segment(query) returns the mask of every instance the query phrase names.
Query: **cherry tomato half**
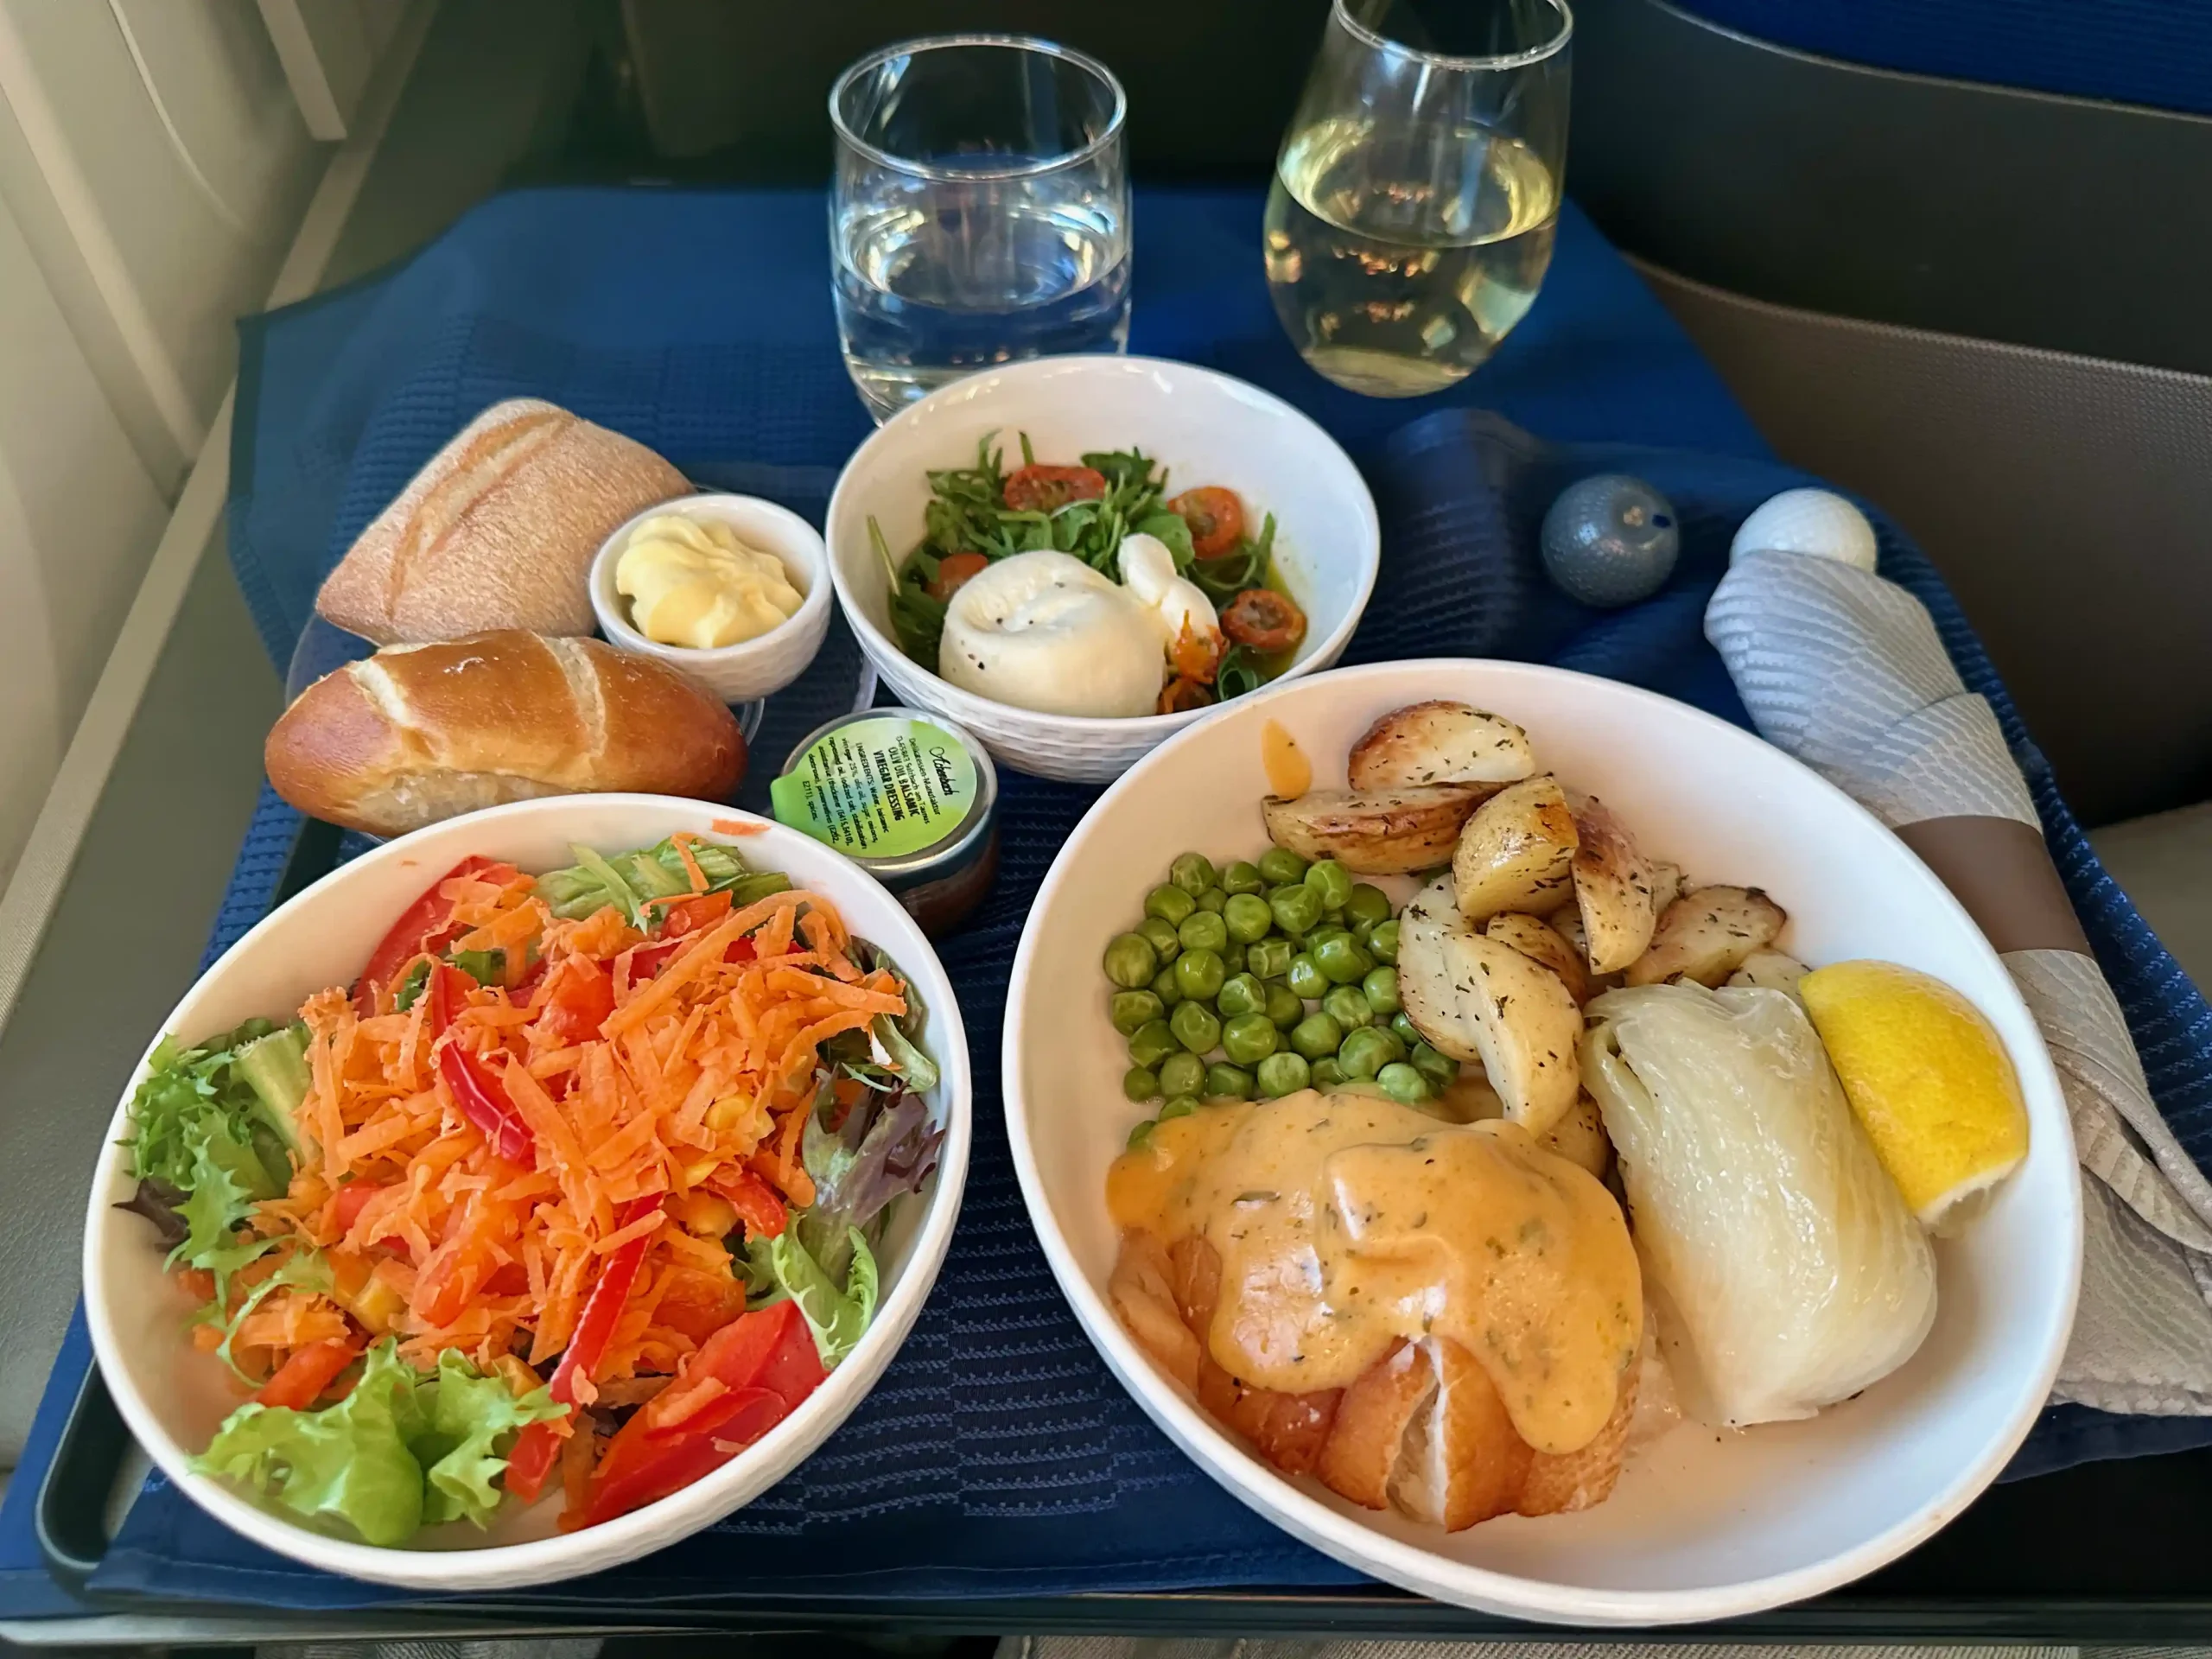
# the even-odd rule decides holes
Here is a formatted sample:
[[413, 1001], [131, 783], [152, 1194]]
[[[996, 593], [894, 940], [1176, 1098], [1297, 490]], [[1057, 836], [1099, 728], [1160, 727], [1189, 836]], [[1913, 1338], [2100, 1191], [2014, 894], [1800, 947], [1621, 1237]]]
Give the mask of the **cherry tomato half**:
[[1161, 690], [1157, 704], [1157, 712], [1163, 715], [1185, 712], [1211, 706], [1215, 699], [1211, 688], [1186, 677], [1178, 677]]
[[940, 602], [948, 601], [961, 587], [987, 568], [988, 561], [981, 552], [963, 551], [946, 556], [939, 561], [937, 575], [926, 585], [929, 594]]
[[1225, 486], [1202, 486], [1184, 493], [1166, 502], [1167, 509], [1184, 519], [1191, 532], [1194, 553], [1198, 559], [1213, 559], [1233, 553], [1243, 538], [1245, 521], [1240, 499]]
[[1073, 501], [1099, 499], [1106, 493], [1107, 484], [1103, 474], [1087, 467], [1028, 465], [1009, 475], [1004, 487], [1005, 505], [1010, 511], [1052, 512]]
[[1239, 593], [1220, 616], [1222, 629], [1230, 639], [1254, 651], [1270, 653], [1293, 649], [1301, 641], [1306, 630], [1306, 618], [1288, 597], [1268, 588], [1253, 588]]

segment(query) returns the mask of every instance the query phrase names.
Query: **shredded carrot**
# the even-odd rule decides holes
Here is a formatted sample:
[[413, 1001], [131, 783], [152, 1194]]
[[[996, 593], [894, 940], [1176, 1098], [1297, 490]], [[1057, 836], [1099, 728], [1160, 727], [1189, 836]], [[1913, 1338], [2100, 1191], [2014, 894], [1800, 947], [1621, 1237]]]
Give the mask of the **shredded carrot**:
[[756, 836], [765, 833], [767, 826], [764, 823], [717, 817], [710, 821], [710, 826], [716, 833], [741, 837]]
[[[808, 1122], [836, 1096], [819, 1056], [824, 1042], [906, 1007], [896, 976], [854, 965], [842, 919], [823, 897], [797, 889], [767, 896], [635, 965], [642, 945], [659, 943], [659, 907], [649, 908], [642, 930], [609, 906], [577, 922], [556, 918], [512, 867], [497, 866], [444, 884], [456, 925], [451, 949], [505, 952], [504, 982], [471, 987], [441, 1031], [423, 995], [401, 1011], [385, 989], [372, 1016], [358, 1016], [345, 990], [318, 992], [299, 1011], [308, 1033], [303, 1143], [291, 1187], [257, 1210], [259, 1230], [326, 1249], [346, 1268], [332, 1293], [291, 1287], [270, 1293], [239, 1323], [233, 1350], [256, 1370], [314, 1341], [396, 1333], [408, 1358], [426, 1366], [454, 1347], [488, 1367], [512, 1351], [541, 1364], [569, 1346], [609, 1260], [626, 1245], [644, 1247], [636, 1278], [584, 1389], [669, 1376], [746, 1300], [723, 1240], [677, 1225], [687, 1194], [772, 1191], [797, 1211], [814, 1202], [815, 1186], [801, 1157]], [[440, 1050], [458, 1047], [528, 1134], [524, 1155], [502, 1158], [478, 1100], [461, 1100]], [[559, 1012], [593, 979], [612, 990], [613, 1007], [594, 1031]], [[285, 1259], [278, 1251], [231, 1275], [233, 1309]], [[674, 839], [692, 893], [711, 887], [688, 835]], [[741, 1208], [747, 1225], [779, 1232], [788, 1218]], [[760, 826], [729, 820], [715, 829], [744, 836]], [[220, 1332], [201, 1325], [193, 1340], [213, 1347]], [[633, 1204], [667, 1198], [625, 1223]]]

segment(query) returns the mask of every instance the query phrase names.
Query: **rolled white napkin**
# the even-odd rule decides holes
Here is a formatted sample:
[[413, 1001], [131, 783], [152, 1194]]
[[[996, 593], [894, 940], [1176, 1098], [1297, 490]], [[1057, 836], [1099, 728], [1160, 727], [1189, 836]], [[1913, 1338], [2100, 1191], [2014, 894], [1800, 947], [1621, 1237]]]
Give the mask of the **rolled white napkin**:
[[[1740, 555], [1708, 605], [1704, 626], [1761, 734], [1845, 789], [1893, 828], [1955, 817], [2008, 818], [2041, 830], [2028, 789], [1987, 702], [1965, 688], [1921, 601], [1885, 579], [1827, 559], [1793, 552]], [[2011, 950], [2003, 957], [2038, 1025], [2062, 1080], [2084, 1176], [2085, 1249], [2081, 1310], [2053, 1398], [2126, 1414], [2212, 1414], [2212, 1186], [2179, 1145], [2152, 1101], [2117, 1001], [2093, 957], [2066, 949]]]

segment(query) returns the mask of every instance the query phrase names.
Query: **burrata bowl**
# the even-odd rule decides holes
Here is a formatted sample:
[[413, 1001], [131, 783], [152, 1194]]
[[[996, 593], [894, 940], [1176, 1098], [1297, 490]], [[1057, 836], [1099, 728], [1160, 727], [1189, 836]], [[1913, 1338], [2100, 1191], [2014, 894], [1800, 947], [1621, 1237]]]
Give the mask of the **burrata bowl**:
[[1025, 433], [1039, 461], [1073, 463], [1084, 451], [1140, 449], [1167, 469], [1171, 491], [1211, 484], [1234, 489], [1250, 517], [1275, 516], [1274, 568], [1308, 620], [1306, 635], [1275, 684], [1329, 667], [1339, 658], [1367, 606], [1379, 568], [1380, 530], [1372, 496], [1349, 456], [1319, 426], [1281, 399], [1229, 376], [1187, 364], [1134, 357], [1078, 356], [1034, 359], [979, 373], [938, 391], [896, 415], [854, 452], [830, 499], [825, 537], [836, 599], [869, 660], [906, 705], [944, 715], [975, 733], [1001, 764], [1027, 773], [1079, 782], [1109, 782], [1169, 736], [1240, 701], [1179, 714], [1109, 717], [1042, 713], [991, 699], [950, 683], [902, 651], [890, 624], [891, 578], [868, 534], [871, 517], [899, 561], [922, 537], [931, 470], [973, 466], [979, 441], [992, 434], [1013, 458]]

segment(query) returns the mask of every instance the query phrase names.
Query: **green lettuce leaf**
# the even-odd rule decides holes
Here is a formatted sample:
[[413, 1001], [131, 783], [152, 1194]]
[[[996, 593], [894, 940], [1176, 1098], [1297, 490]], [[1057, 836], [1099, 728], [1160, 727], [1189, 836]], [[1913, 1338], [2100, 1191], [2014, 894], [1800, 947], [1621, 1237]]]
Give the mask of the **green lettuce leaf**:
[[[651, 899], [683, 894], [690, 890], [690, 878], [672, 836], [651, 848], [607, 857], [581, 845], [571, 848], [578, 864], [537, 877], [537, 891], [556, 914], [568, 919], [582, 919], [612, 904], [632, 926], [645, 926], [645, 904]], [[690, 849], [710, 892], [728, 892], [738, 907], [790, 887], [789, 879], [779, 873], [754, 873], [734, 849], [696, 840]]]
[[810, 1330], [824, 1367], [832, 1369], [855, 1347], [872, 1321], [878, 1300], [878, 1270], [868, 1242], [857, 1228], [848, 1228], [845, 1243], [851, 1255], [842, 1289], [800, 1240], [796, 1228], [788, 1228], [776, 1237], [748, 1240], [749, 1279], [756, 1291], [756, 1306], [786, 1297], [797, 1303]]
[[427, 1401], [421, 1429], [409, 1437], [410, 1449], [424, 1471], [425, 1488], [423, 1520], [428, 1524], [463, 1518], [482, 1529], [498, 1508], [504, 1493], [493, 1484], [506, 1467], [514, 1433], [531, 1422], [558, 1417], [567, 1408], [554, 1403], [544, 1387], [518, 1399], [500, 1376], [479, 1374], [460, 1352], [450, 1349], [442, 1351], [435, 1377], [417, 1391], [418, 1401]]
[[514, 1434], [527, 1423], [563, 1414], [543, 1388], [518, 1400], [498, 1377], [480, 1375], [458, 1351], [444, 1351], [437, 1373], [424, 1378], [398, 1357], [396, 1339], [387, 1338], [369, 1350], [361, 1379], [343, 1400], [317, 1411], [299, 1411], [248, 1404], [233, 1413], [193, 1466], [200, 1472], [247, 1485], [316, 1525], [342, 1524], [372, 1545], [404, 1543], [421, 1525], [464, 1518], [482, 1528], [503, 1497], [494, 1483], [504, 1471]]
[[246, 1404], [231, 1414], [209, 1446], [191, 1465], [197, 1472], [247, 1485], [314, 1524], [341, 1523], [371, 1544], [390, 1546], [404, 1542], [424, 1520], [424, 1471], [407, 1442], [410, 1430], [420, 1431], [417, 1376], [397, 1357], [396, 1343], [390, 1338], [370, 1350], [360, 1382], [343, 1400], [316, 1412]]

